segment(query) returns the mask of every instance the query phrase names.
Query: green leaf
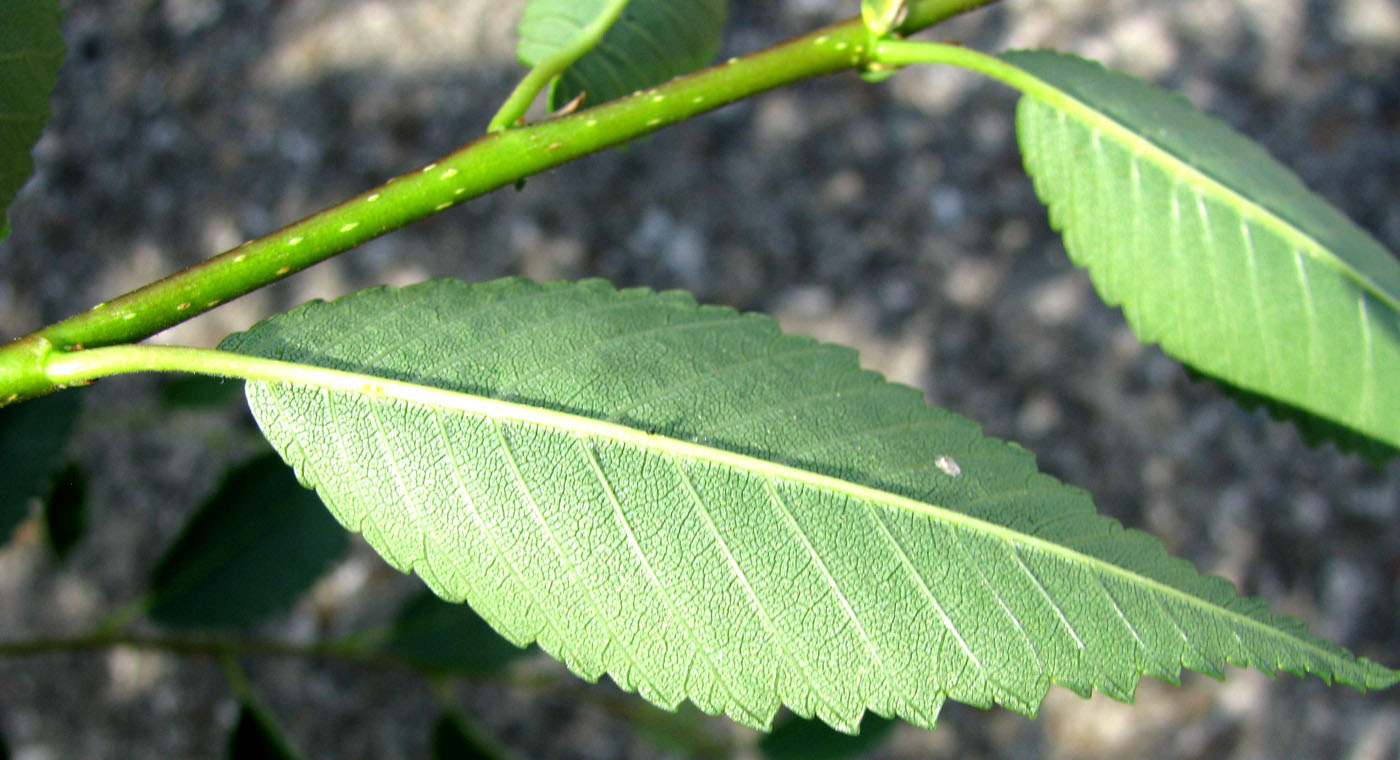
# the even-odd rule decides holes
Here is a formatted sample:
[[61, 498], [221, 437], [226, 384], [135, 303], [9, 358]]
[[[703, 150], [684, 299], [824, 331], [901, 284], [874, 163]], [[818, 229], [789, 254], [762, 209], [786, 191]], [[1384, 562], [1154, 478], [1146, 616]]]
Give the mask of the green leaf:
[[62, 562], [81, 538], [87, 526], [86, 479], [82, 469], [75, 464], [70, 464], [53, 477], [53, 485], [44, 503], [43, 515], [47, 529], [48, 543], [55, 557]]
[[1201, 372], [1249, 393], [1259, 394], [1388, 445], [1400, 448], [1400, 396], [1394, 382], [1400, 375], [1400, 262], [1365, 232], [1303, 186], [1297, 177], [1253, 142], [1198, 111], [1185, 99], [1082, 59], [1052, 52], [1006, 53], [1004, 59], [1048, 84], [1051, 89], [1020, 99], [1017, 130], [1028, 170], [1074, 261], [1087, 269], [1105, 302], [1120, 306], [1136, 334]]
[[421, 667], [449, 672], [478, 674], [496, 671], [509, 662], [526, 654], [523, 650], [504, 640], [468, 607], [458, 604], [450, 604], [431, 594], [425, 592], [406, 603], [393, 624], [383, 648]]
[[840, 760], [873, 751], [884, 742], [894, 725], [893, 721], [873, 716], [867, 716], [861, 725], [859, 735], [849, 735], [838, 733], [818, 722], [798, 719], [789, 720], [778, 725], [772, 733], [759, 740], [758, 748], [767, 760]]
[[33, 171], [31, 152], [50, 116], [48, 98], [57, 80], [57, 72], [65, 53], [59, 27], [61, 16], [57, 0], [0, 0], [0, 95], [0, 241], [9, 233], [8, 207]]
[[249, 625], [288, 608], [346, 548], [348, 538], [276, 458], [268, 454], [230, 471], [214, 496], [202, 505], [155, 567], [150, 584], [152, 603], [148, 615], [166, 626], [208, 628]]
[[1262, 410], [1275, 419], [1294, 423], [1308, 445], [1319, 448], [1330, 442], [1345, 452], [1354, 453], [1374, 466], [1381, 467], [1390, 459], [1400, 454], [1400, 449], [1360, 433], [1350, 428], [1307, 413], [1300, 409], [1284, 404], [1264, 395], [1247, 391], [1217, 378], [1205, 374], [1187, 365], [1187, 374], [1194, 380], [1208, 381], [1229, 396], [1241, 407], [1251, 411]]
[[302, 760], [302, 756], [294, 747], [276, 721], [259, 706], [247, 703], [241, 703], [235, 727], [230, 735], [226, 755], [229, 760]]
[[[728, 0], [695, 0], [683, 4], [666, 0], [631, 0], [616, 23], [611, 27], [598, 46], [578, 60], [551, 84], [548, 102], [550, 110], [557, 110], [585, 92], [587, 105], [597, 105], [664, 82], [708, 65], [718, 51], [728, 11]], [[608, 0], [533, 0], [526, 6], [518, 31], [517, 55], [524, 64], [533, 67], [566, 45], [602, 11]]]
[[223, 341], [227, 350], [361, 374], [342, 391], [288, 382], [248, 382], [249, 405], [273, 445], [346, 527], [360, 532], [395, 568], [418, 573], [441, 597], [466, 601], [517, 645], [535, 641], [587, 680], [608, 673], [622, 687], [668, 708], [685, 699], [751, 726], [767, 727], [780, 705], [853, 732], [866, 709], [931, 727], [945, 698], [1035, 714], [1052, 681], [1087, 695], [1094, 689], [1127, 701], [1143, 673], [1175, 682], [1182, 666], [1219, 676], [1227, 663], [1318, 675], [1363, 687], [1389, 687], [1400, 675], [1308, 634], [1304, 626], [1167, 556], [1158, 540], [1095, 514], [1087, 495], [1036, 472], [1030, 453], [984, 436], [973, 422], [924, 404], [918, 392], [860, 369], [853, 351], [782, 333], [771, 318], [696, 304], [686, 293], [615, 289], [602, 281], [546, 284], [504, 280], [478, 285], [439, 280], [404, 289], [374, 288], [332, 303], [312, 302]]
[[63, 455], [71, 430], [81, 408], [80, 391], [61, 391], [29, 401], [0, 408], [0, 544], [8, 542], [15, 528], [29, 513], [29, 500], [46, 490], [54, 472], [63, 465]]

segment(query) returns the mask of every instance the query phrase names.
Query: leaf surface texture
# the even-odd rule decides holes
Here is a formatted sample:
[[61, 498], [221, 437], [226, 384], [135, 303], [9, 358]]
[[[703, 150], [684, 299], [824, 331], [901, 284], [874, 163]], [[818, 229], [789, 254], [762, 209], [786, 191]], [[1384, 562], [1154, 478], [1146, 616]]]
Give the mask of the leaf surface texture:
[[1087, 269], [1104, 300], [1120, 307], [1141, 339], [1159, 343], [1167, 353], [1234, 388], [1281, 402], [1302, 422], [1310, 438], [1344, 426], [1395, 451], [1400, 442], [1400, 262], [1376, 240], [1302, 185], [1299, 179], [1260, 146], [1198, 110], [1183, 97], [1067, 54], [1021, 50], [1002, 57], [1048, 84], [1053, 90], [1021, 98], [1016, 124], [1026, 166], [1074, 262]]
[[[596, 47], [574, 62], [550, 87], [549, 109], [559, 109], [581, 93], [586, 93], [585, 106], [597, 105], [702, 68], [714, 58], [720, 44], [728, 10], [728, 0], [692, 0], [682, 3], [665, 0], [632, 0]], [[570, 43], [607, 5], [607, 0], [533, 0], [526, 6], [518, 31], [517, 55], [526, 65], [534, 66]]]
[[[540, 284], [515, 279], [470, 285], [444, 279], [402, 289], [374, 288], [332, 303], [312, 302], [224, 340], [228, 350], [359, 373], [366, 378], [363, 393], [289, 383], [249, 382], [248, 401], [267, 437], [345, 526], [360, 533], [395, 567], [419, 574], [441, 597], [466, 601], [517, 645], [535, 642], [588, 680], [608, 673], [618, 684], [668, 708], [685, 699], [749, 725], [767, 727], [780, 704], [852, 732], [866, 709], [931, 727], [945, 698], [1035, 713], [1051, 682], [1129, 700], [1143, 672], [1175, 682], [1182, 665], [1216, 675], [1229, 663], [1304, 672], [1363, 686], [1388, 686], [1397, 674], [1309, 635], [1304, 628], [1165, 554], [1159, 541], [1096, 514], [1085, 494], [1038, 473], [1026, 450], [982, 435], [974, 422], [924, 404], [920, 393], [859, 368], [854, 351], [783, 333], [769, 317], [698, 305], [685, 293], [614, 289], [604, 281]], [[423, 397], [386, 389], [386, 379], [446, 390]]]

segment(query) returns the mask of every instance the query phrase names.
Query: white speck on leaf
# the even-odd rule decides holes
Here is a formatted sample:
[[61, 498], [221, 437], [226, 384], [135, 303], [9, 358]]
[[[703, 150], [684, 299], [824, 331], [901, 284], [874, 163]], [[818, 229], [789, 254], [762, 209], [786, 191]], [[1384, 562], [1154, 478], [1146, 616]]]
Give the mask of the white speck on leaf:
[[962, 471], [960, 465], [952, 458], [946, 455], [940, 455], [935, 462], [936, 466], [942, 471], [949, 476], [956, 477], [960, 475]]

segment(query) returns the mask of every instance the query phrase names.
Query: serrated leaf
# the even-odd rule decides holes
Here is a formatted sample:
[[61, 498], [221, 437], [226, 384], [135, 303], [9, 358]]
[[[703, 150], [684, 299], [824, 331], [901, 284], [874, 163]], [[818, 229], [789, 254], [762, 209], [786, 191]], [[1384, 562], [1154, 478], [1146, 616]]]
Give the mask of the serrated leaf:
[[504, 640], [467, 606], [448, 603], [436, 596], [425, 592], [409, 600], [394, 621], [383, 648], [421, 667], [444, 671], [478, 674], [496, 671], [509, 662], [524, 655], [525, 651]]
[[1094, 513], [1086, 494], [1038, 473], [1026, 450], [983, 436], [975, 423], [923, 403], [920, 393], [859, 368], [853, 351], [782, 333], [771, 318], [698, 305], [684, 293], [615, 289], [603, 281], [546, 284], [506, 280], [477, 285], [441, 280], [399, 290], [377, 287], [332, 303], [312, 302], [223, 341], [227, 350], [358, 373], [342, 388], [250, 381], [248, 402], [269, 440], [345, 526], [359, 532], [395, 567], [418, 573], [443, 598], [469, 601], [486, 620], [518, 645], [534, 641], [588, 680], [608, 673], [620, 686], [668, 708], [684, 699], [752, 726], [767, 727], [779, 706], [854, 731], [866, 709], [931, 727], [945, 698], [1034, 714], [1053, 681], [1086, 695], [1095, 689], [1126, 701], [1144, 672], [1174, 682], [1182, 665], [1218, 676], [1227, 663], [1302, 672], [1365, 687], [1389, 687], [1400, 674], [1313, 637], [1302, 626], [1166, 555], [1159, 541]]
[[[681, 4], [667, 0], [632, 0], [595, 49], [582, 56], [551, 84], [548, 101], [550, 110], [558, 110], [581, 93], [586, 93], [586, 105], [596, 105], [667, 81], [673, 77], [698, 70], [708, 64], [718, 51], [728, 11], [728, 0], [695, 0]], [[518, 31], [517, 55], [524, 64], [533, 67], [570, 43], [605, 7], [609, 0], [533, 0], [526, 6]]]
[[43, 512], [49, 546], [56, 558], [61, 562], [65, 560], [68, 554], [81, 538], [87, 526], [86, 479], [82, 469], [75, 464], [69, 464], [54, 476], [51, 489], [44, 501]]
[[197, 510], [173, 545], [165, 552], [153, 571], [149, 586], [152, 603], [147, 613], [154, 620], [167, 626], [206, 628], [246, 626], [287, 609], [347, 547], [347, 536], [275, 458], [268, 454], [230, 471], [216, 493]]
[[1187, 364], [1186, 369], [1189, 377], [1195, 380], [1207, 381], [1230, 397], [1241, 407], [1250, 411], [1261, 410], [1275, 420], [1291, 422], [1296, 426], [1306, 443], [1318, 449], [1330, 442], [1343, 451], [1355, 454], [1374, 466], [1382, 468], [1389, 459], [1400, 455], [1400, 449], [1344, 426], [1305, 412], [1295, 407], [1284, 404], [1264, 395], [1247, 391], [1222, 380], [1203, 373]]
[[1400, 398], [1395, 382], [1400, 375], [1400, 262], [1370, 236], [1301, 184], [1297, 177], [1255, 143], [1195, 109], [1184, 97], [1164, 92], [1131, 77], [1069, 55], [1039, 51], [1006, 53], [1004, 59], [1050, 85], [1054, 92], [1023, 97], [1018, 108], [1018, 134], [1029, 173], [1074, 261], [1087, 269], [1104, 301], [1121, 307], [1136, 334], [1207, 375], [1394, 447], [1400, 447]]
[[0, 241], [9, 233], [8, 207], [33, 172], [31, 152], [50, 116], [48, 98], [57, 80], [57, 72], [64, 56], [64, 47], [59, 28], [61, 14], [57, 0], [0, 0], [0, 85]]
[[63, 451], [67, 445], [72, 427], [81, 409], [81, 397], [79, 391], [61, 391], [29, 401], [0, 408], [0, 544], [8, 542], [15, 528], [29, 513], [29, 499], [39, 495], [47, 488], [53, 473], [63, 465]]
[[862, 723], [858, 734], [852, 735], [838, 733], [818, 722], [799, 719], [789, 720], [778, 725], [772, 732], [759, 741], [758, 748], [766, 760], [842, 760], [875, 750], [885, 741], [894, 725], [893, 721], [875, 716], [867, 716]]

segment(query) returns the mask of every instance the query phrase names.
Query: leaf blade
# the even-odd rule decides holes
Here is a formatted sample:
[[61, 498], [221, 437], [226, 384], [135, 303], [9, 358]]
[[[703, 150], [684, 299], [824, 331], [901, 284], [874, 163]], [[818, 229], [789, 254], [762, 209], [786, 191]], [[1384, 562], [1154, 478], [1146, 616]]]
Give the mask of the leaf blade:
[[[588, 105], [596, 105], [666, 81], [678, 75], [690, 73], [708, 64], [717, 52], [728, 11], [728, 0], [702, 0], [686, 4], [684, 11], [666, 0], [632, 0], [598, 45], [570, 66], [550, 87], [549, 110], [557, 110], [585, 91]], [[517, 55], [525, 65], [535, 66], [568, 43], [601, 12], [607, 0], [535, 0], [527, 5], [518, 30]]]
[[[1082, 59], [1043, 51], [1014, 51], [1001, 57], [1046, 83], [1052, 92], [1021, 98], [1016, 125], [1027, 169], [1074, 261], [1087, 269], [1104, 301], [1121, 308], [1137, 335], [1227, 386], [1278, 401], [1310, 440], [1325, 436], [1377, 459], [1377, 451], [1400, 449], [1400, 397], [1386, 391], [1388, 380], [1400, 374], [1400, 263], [1365, 232], [1303, 186], [1299, 179], [1258, 145], [1195, 109], [1188, 101]], [[1381, 447], [1359, 446], [1332, 432], [1334, 424], [1355, 431]]]
[[1027, 451], [983, 436], [972, 422], [924, 405], [918, 393], [859, 369], [852, 351], [784, 334], [769, 319], [696, 304], [683, 294], [617, 290], [597, 281], [544, 285], [508, 280], [473, 286], [441, 280], [401, 290], [373, 289], [332, 304], [310, 304], [224, 340], [225, 349], [365, 373], [367, 392], [350, 393], [279, 383], [249, 383], [249, 402], [269, 439], [347, 527], [359, 530], [392, 565], [417, 572], [445, 599], [468, 599], [486, 620], [518, 645], [533, 641], [587, 679], [603, 675], [669, 709], [687, 697], [704, 710], [765, 728], [780, 703], [851, 732], [867, 709], [930, 727], [945, 698], [1034, 714], [1051, 682], [1128, 699], [1143, 672], [1175, 680], [1182, 664], [1217, 673], [1226, 662], [1309, 671], [1361, 685], [1388, 686], [1397, 674], [1311, 637], [1298, 624], [1236, 599], [1228, 585], [1169, 558], [1156, 540], [1095, 514], [1085, 495], [1038, 473]]

